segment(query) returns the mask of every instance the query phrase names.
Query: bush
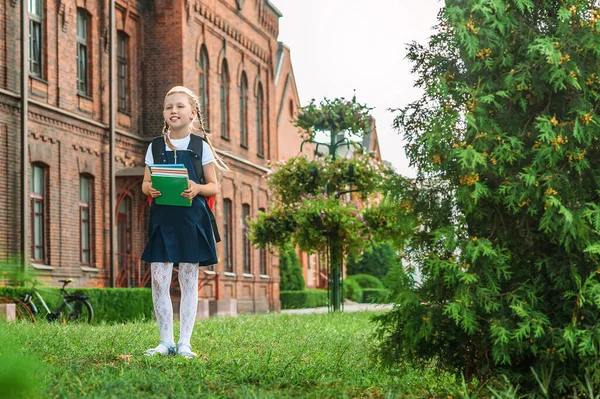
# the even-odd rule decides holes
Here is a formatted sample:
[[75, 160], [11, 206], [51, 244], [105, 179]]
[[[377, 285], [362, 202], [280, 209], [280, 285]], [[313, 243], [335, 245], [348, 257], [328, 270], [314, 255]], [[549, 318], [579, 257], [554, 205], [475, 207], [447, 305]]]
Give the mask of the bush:
[[344, 298], [351, 300], [355, 302], [361, 302], [362, 300], [363, 291], [358, 282], [352, 279], [344, 279]]
[[386, 243], [379, 243], [374, 245], [372, 249], [363, 253], [361, 257], [357, 259], [355, 256], [349, 256], [347, 263], [347, 274], [350, 275], [367, 274], [382, 279], [388, 272], [393, 264], [397, 262], [397, 257], [396, 252], [390, 244]]
[[293, 309], [310, 308], [327, 306], [327, 290], [315, 289], [314, 290], [292, 291], [281, 291], [280, 293], [281, 309]]
[[280, 250], [280, 257], [279, 255], [280, 263], [279, 267], [280, 269], [280, 289], [283, 291], [300, 291], [305, 289], [305, 281], [303, 277], [303, 273], [302, 268], [295, 250], [293, 247], [287, 247]]
[[[425, 46], [414, 43], [407, 50], [423, 96], [400, 111], [394, 125], [404, 131], [408, 159], [418, 170], [412, 191], [402, 198], [407, 212], [413, 209], [420, 225], [405, 252], [406, 264], [417, 269], [422, 277], [419, 286], [394, 292], [395, 309], [378, 316], [381, 357], [396, 366], [412, 356], [437, 361], [443, 367], [464, 375], [466, 382], [476, 378], [483, 384], [506, 377], [520, 389], [517, 396], [533, 398], [595, 397], [600, 390], [600, 333], [600, 277], [598, 270], [600, 263], [600, 118], [597, 105], [600, 99], [598, 10], [596, 2], [577, 2], [446, 0], [434, 33]], [[577, 392], [584, 380], [590, 389]]]
[[352, 275], [347, 277], [347, 279], [356, 281], [362, 289], [371, 288], [380, 289], [384, 288], [383, 284], [380, 279], [374, 276], [367, 274], [358, 274], [356, 275]]
[[[153, 315], [153, 303], [150, 289], [144, 288], [78, 288], [67, 290], [70, 292], [80, 292], [88, 296], [88, 300], [92, 306], [94, 313], [94, 324], [102, 322], [114, 322], [118, 323], [142, 319], [152, 319]], [[50, 308], [54, 308], [59, 298], [59, 288], [43, 288], [39, 291]], [[0, 297], [21, 297], [24, 293], [29, 291], [29, 288], [21, 287], [0, 287]], [[37, 302], [38, 308], [41, 308]]]
[[390, 302], [388, 298], [389, 294], [389, 290], [382, 288], [363, 288], [363, 294], [362, 303], [388, 303]]

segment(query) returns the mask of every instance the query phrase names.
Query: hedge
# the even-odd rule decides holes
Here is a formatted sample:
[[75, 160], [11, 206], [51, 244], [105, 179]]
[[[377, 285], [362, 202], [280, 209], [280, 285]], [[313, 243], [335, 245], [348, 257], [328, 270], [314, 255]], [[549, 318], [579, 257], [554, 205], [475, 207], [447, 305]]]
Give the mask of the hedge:
[[327, 306], [327, 291], [320, 289], [310, 289], [312, 290], [296, 291], [281, 291], [280, 293], [281, 309], [293, 309], [310, 308]]
[[[119, 323], [143, 319], [153, 319], [153, 306], [151, 290], [147, 288], [75, 288], [66, 290], [71, 293], [80, 292], [88, 296], [88, 300], [92, 306], [94, 313], [94, 318], [93, 323], [97, 324], [102, 322]], [[57, 288], [48, 288], [44, 287], [38, 289], [40, 293], [52, 311], [59, 297], [58, 294], [60, 290]], [[22, 297], [25, 292], [29, 292], [30, 288], [18, 287], [0, 287], [0, 297]], [[35, 304], [40, 306], [36, 300]]]
[[363, 294], [362, 303], [389, 303], [387, 299], [387, 295], [389, 294], [389, 290], [382, 288], [363, 288]]
[[358, 282], [352, 279], [345, 278], [344, 281], [344, 298], [348, 299], [355, 302], [361, 302], [363, 297], [363, 291]]
[[361, 288], [365, 289], [366, 288], [384, 288], [384, 286], [380, 279], [374, 276], [367, 274], [358, 274], [354, 275], [350, 275], [346, 278], [349, 280], [353, 280], [357, 282]]

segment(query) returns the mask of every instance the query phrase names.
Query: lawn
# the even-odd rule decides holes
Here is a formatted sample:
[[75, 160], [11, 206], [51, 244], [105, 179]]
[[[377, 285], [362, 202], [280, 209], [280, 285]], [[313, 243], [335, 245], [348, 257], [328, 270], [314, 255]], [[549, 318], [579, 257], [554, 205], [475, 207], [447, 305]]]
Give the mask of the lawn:
[[190, 360], [173, 356], [147, 358], [140, 353], [158, 343], [158, 331], [154, 322], [91, 326], [67, 325], [44, 323], [35, 324], [18, 323], [0, 325], [0, 392], [13, 392], [32, 386], [22, 397], [61, 398], [345, 398], [417, 398], [441, 395], [445, 397], [457, 391], [459, 385], [451, 375], [431, 367], [418, 367], [405, 364], [392, 370], [379, 367], [372, 354], [374, 325], [370, 320], [371, 313], [362, 313], [295, 315], [281, 314], [240, 316], [236, 318], [211, 318], [197, 323], [191, 343], [200, 358]]

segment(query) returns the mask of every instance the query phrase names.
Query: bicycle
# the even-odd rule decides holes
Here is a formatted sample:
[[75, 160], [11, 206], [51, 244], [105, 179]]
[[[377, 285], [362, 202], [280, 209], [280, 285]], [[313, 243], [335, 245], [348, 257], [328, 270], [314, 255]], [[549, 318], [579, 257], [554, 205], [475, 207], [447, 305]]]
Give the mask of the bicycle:
[[81, 293], [70, 293], [66, 291], [65, 287], [74, 280], [70, 278], [65, 280], [58, 280], [63, 284], [58, 295], [62, 298], [57, 303], [56, 308], [52, 311], [41, 295], [36, 289], [36, 285], [41, 284], [37, 281], [30, 281], [32, 287], [30, 291], [25, 293], [17, 302], [18, 306], [24, 306], [34, 322], [39, 309], [34, 302], [34, 298], [40, 303], [46, 313], [46, 320], [51, 322], [60, 320], [63, 324], [67, 322], [72, 323], [86, 323], [91, 324], [93, 319], [93, 309], [90, 303], [87, 301], [88, 297]]

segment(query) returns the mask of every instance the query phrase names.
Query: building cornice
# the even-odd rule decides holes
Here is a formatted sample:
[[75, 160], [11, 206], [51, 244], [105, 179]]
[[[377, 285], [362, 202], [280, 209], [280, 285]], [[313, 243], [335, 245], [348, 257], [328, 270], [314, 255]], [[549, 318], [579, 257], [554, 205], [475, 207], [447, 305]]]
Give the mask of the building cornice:
[[[213, 24], [216, 27], [223, 31], [227, 36], [253, 54], [265, 63], [269, 63], [269, 52], [253, 41], [236, 29], [223, 18], [218, 15], [215, 11], [198, 1], [193, 2], [193, 9], [197, 14]], [[190, 11], [192, 8], [191, 1], [187, 0], [185, 6], [189, 16]]]

